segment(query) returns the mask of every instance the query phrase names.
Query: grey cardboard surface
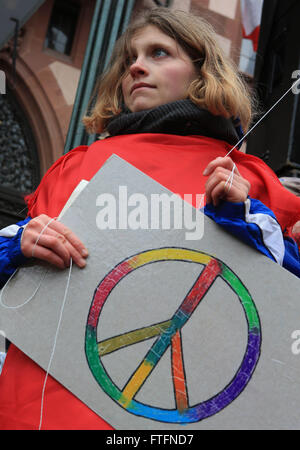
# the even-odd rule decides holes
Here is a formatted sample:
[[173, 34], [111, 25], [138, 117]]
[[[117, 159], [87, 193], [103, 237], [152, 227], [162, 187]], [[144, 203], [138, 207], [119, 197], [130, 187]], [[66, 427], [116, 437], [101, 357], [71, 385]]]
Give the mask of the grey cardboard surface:
[[[186, 240], [185, 229], [158, 230], [148, 229], [98, 230], [96, 219], [100, 209], [97, 200], [100, 193], [109, 193], [118, 198], [119, 186], [127, 186], [128, 194], [139, 193], [149, 196], [154, 193], [170, 193], [166, 189], [118, 157], [114, 156], [109, 159], [65, 213], [61, 221], [71, 228], [85, 244], [90, 253], [86, 269], [72, 268], [70, 283], [50, 374], [116, 429], [186, 430], [195, 429], [300, 429], [300, 355], [293, 354], [291, 334], [300, 327], [299, 279], [270, 260], [223, 231], [208, 218], [198, 213], [204, 221], [204, 236], [198, 240]], [[20, 269], [6, 288], [3, 303], [16, 307], [32, 294], [47, 269], [46, 275], [36, 295], [28, 304], [18, 309], [0, 308], [0, 328], [13, 343], [46, 370], [48, 365], [68, 277], [68, 270], [61, 271], [39, 263]], [[184, 325], [178, 327], [176, 335], [169, 322], [179, 310], [178, 320], [184, 320], [181, 306], [201, 273], [200, 291], [206, 282], [207, 291]], [[116, 342], [114, 350], [99, 357], [97, 348], [90, 337], [92, 329], [103, 352]], [[222, 276], [216, 276], [210, 281], [208, 267], [219, 268], [224, 262]], [[158, 323], [161, 337], [154, 330]], [[136, 267], [127, 273], [128, 267]]]

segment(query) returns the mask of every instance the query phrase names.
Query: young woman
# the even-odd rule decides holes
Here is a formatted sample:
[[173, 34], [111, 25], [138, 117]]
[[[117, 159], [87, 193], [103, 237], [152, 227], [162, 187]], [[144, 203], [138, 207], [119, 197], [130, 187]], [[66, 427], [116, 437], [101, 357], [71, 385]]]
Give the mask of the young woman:
[[[28, 198], [29, 217], [23, 222], [0, 231], [1, 279], [3, 284], [15, 268], [31, 257], [45, 260], [61, 268], [68, 267], [71, 258], [80, 267], [85, 267], [88, 250], [69, 229], [53, 218], [57, 217], [74, 189], [82, 179], [89, 180], [112, 154], [118, 155], [178, 195], [206, 193], [205, 213], [226, 229], [296, 274], [300, 275], [299, 255], [296, 244], [282, 234], [300, 218], [300, 199], [283, 188], [274, 173], [259, 159], [234, 149], [227, 158], [226, 154], [240, 141], [241, 127], [246, 131], [251, 121], [251, 95], [234, 67], [223, 54], [217, 44], [214, 31], [203, 19], [181, 12], [172, 12], [165, 8], [158, 8], [147, 13], [124, 34], [117, 43], [110, 65], [99, 86], [97, 102], [90, 115], [83, 119], [88, 131], [108, 134], [106, 139], [97, 140], [90, 147], [80, 146], [62, 157], [50, 168], [35, 193]], [[0, 428], [5, 429], [32, 429], [38, 427], [41, 395], [45, 372], [11, 344], [0, 380]], [[43, 424], [44, 429], [102, 429], [111, 427], [49, 376], [46, 394], [46, 411]]]

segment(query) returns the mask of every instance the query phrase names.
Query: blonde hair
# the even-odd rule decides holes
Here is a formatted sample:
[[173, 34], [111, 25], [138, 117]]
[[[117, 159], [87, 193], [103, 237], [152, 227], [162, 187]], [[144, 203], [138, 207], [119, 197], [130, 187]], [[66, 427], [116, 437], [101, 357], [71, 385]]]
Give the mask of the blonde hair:
[[216, 33], [210, 24], [201, 17], [192, 15], [183, 11], [171, 11], [166, 8], [155, 8], [143, 13], [126, 31], [117, 42], [108, 68], [100, 79], [96, 88], [96, 101], [89, 115], [83, 118], [83, 122], [88, 132], [93, 133], [100, 133], [104, 131], [110, 118], [120, 113], [122, 109], [123, 98], [121, 85], [124, 77], [128, 72], [128, 62], [131, 52], [131, 41], [136, 32], [149, 25], [155, 26], [167, 35], [174, 39], [189, 56], [193, 62], [199, 74], [198, 78], [193, 81], [188, 89], [187, 96], [198, 106], [206, 109], [215, 115], [219, 115], [229, 118], [239, 118], [244, 131], [247, 131], [251, 121], [253, 95], [251, 95], [248, 87], [231, 60], [224, 54], [216, 40]]

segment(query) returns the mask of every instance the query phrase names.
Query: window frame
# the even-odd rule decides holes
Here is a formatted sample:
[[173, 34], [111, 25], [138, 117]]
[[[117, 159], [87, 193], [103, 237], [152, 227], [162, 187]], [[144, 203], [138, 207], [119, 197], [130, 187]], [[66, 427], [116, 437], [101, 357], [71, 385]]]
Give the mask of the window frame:
[[[54, 9], [57, 3], [60, 6], [62, 0], [53, 0], [53, 2], [49, 16], [49, 18], [46, 29], [43, 44], [43, 51], [56, 59], [60, 59], [66, 62], [73, 62], [76, 54], [76, 49], [78, 42], [78, 37], [80, 33], [82, 18], [84, 11], [84, 3], [80, 0], [72, 0], [73, 5], [78, 7], [78, 11], [77, 20], [75, 25], [74, 30], [71, 46], [69, 54], [61, 52], [58, 50], [50, 48], [46, 45], [46, 41], [49, 29], [51, 24], [51, 20], [53, 16]], [[70, 2], [64, 1], [67, 6], [70, 6]]]

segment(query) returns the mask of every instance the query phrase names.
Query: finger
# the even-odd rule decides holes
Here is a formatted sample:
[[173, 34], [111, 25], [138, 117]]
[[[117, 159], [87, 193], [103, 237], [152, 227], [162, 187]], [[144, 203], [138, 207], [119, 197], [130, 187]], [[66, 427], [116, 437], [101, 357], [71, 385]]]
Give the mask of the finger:
[[233, 168], [230, 170], [221, 166], [216, 167], [206, 182], [206, 187], [209, 187], [212, 182], [214, 182], [214, 180], [221, 181], [225, 180], [229, 183], [231, 183], [231, 180], [235, 179], [245, 183], [245, 184], [249, 185], [249, 190], [250, 188], [250, 183], [244, 178], [240, 175], [234, 163], [233, 164]]
[[[40, 247], [44, 247], [50, 250], [57, 256], [64, 261], [64, 266], [69, 267], [71, 258], [75, 264], [81, 268], [85, 267], [86, 263], [85, 259], [81, 255], [70, 243], [63, 235], [57, 233], [53, 234], [49, 234], [41, 235], [38, 244]], [[34, 255], [36, 258], [36, 251]]]
[[219, 204], [220, 200], [225, 200], [233, 202], [244, 202], [247, 198], [250, 187], [250, 183], [246, 180], [240, 177], [233, 177], [229, 180], [227, 174], [219, 172], [218, 176], [211, 176], [208, 181], [206, 190], [207, 198], [207, 203], [213, 203], [215, 207]]
[[50, 249], [37, 245], [35, 249], [34, 256], [37, 259], [45, 261], [59, 268], [60, 269], [64, 269], [65, 267], [65, 263], [63, 259], [62, 259]]
[[50, 224], [48, 229], [56, 232], [64, 237], [70, 245], [74, 248], [75, 252], [74, 254], [75, 254], [79, 253], [82, 257], [86, 258], [88, 255], [88, 251], [80, 239], [66, 226], [60, 222], [59, 221], [55, 221]]
[[[50, 228], [45, 231], [45, 237], [51, 236], [53, 240], [47, 241], [42, 240], [38, 243], [42, 244], [45, 242], [45, 246], [50, 248], [63, 258], [67, 267], [69, 267], [70, 260], [72, 257], [73, 262], [77, 265], [82, 268], [86, 265], [85, 259], [88, 255], [86, 250], [86, 253], [82, 251], [82, 245], [85, 250], [85, 248], [79, 239], [71, 232], [75, 236], [75, 240], [78, 239], [77, 249], [74, 245], [74, 240], [72, 236], [71, 242], [67, 239], [66, 234], [64, 235], [60, 234]], [[78, 246], [81, 249], [78, 252]]]
[[231, 174], [232, 173], [228, 170], [221, 167], [219, 167], [215, 169], [215, 170], [211, 175], [206, 182], [205, 187], [206, 197], [207, 203], [211, 203], [211, 193], [217, 184], [230, 178]]
[[36, 250], [37, 246], [48, 249], [57, 256], [64, 262], [64, 267], [68, 267], [70, 260], [71, 256], [65, 244], [66, 240], [60, 235], [55, 236], [47, 234], [40, 235], [38, 241], [34, 245], [32, 252], [32, 257], [37, 257]]
[[40, 233], [44, 234], [47, 233], [51, 234], [51, 230], [59, 234], [62, 234], [76, 249], [84, 257], [88, 257], [88, 252], [85, 246], [80, 240], [69, 228], [58, 221], [49, 217], [49, 216], [43, 214], [31, 220], [24, 231], [30, 232], [35, 231], [38, 237]]
[[86, 259], [87, 255], [83, 257], [81, 253], [67, 241], [66, 241], [65, 245], [68, 251], [70, 256], [75, 264], [81, 268], [85, 267], [86, 265]]
[[[54, 264], [61, 268], [63, 260], [63, 267], [69, 267], [71, 257], [76, 265], [82, 268], [86, 265], [84, 258], [87, 258], [87, 252], [84, 246], [78, 238], [66, 227], [54, 222], [49, 223], [51, 219], [47, 216], [43, 215], [32, 220], [32, 225], [23, 231], [21, 243], [21, 252], [27, 257], [31, 257], [33, 256], [38, 258], [40, 253], [36, 253], [37, 246], [44, 247], [52, 252], [43, 253], [43, 259], [44, 259], [51, 254], [51, 263], [53, 259], [53, 255], [56, 255]], [[65, 235], [58, 233], [55, 229], [62, 231]], [[80, 253], [73, 245], [74, 244], [80, 249]], [[50, 228], [53, 223], [54, 227]]]
[[204, 176], [208, 176], [218, 167], [222, 167], [231, 171], [234, 166], [234, 172], [239, 175], [241, 175], [240, 174], [236, 166], [230, 157], [219, 157], [209, 163], [205, 169], [203, 173]]
[[21, 242], [21, 250], [25, 256], [30, 257], [33, 249], [39, 238], [46, 230], [49, 225], [50, 225], [51, 221], [55, 220], [45, 215], [41, 215], [29, 221], [22, 233]]
[[41, 215], [29, 221], [24, 228], [24, 230], [22, 234], [22, 239], [26, 234], [35, 233], [40, 233], [51, 220], [55, 220], [54, 219], [48, 218], [48, 221], [47, 221], [43, 218], [48, 216]]
[[229, 190], [228, 186], [225, 186], [225, 195], [222, 199], [235, 203], [244, 202], [247, 198], [247, 191], [245, 187], [245, 185], [242, 185], [238, 183], [233, 183]]
[[[212, 189], [211, 194], [211, 200], [213, 204], [215, 207], [219, 205], [220, 201], [225, 199], [228, 193], [228, 190], [226, 194], [226, 182], [224, 181], [222, 181], [219, 183]], [[233, 189], [231, 186], [230, 191]]]

